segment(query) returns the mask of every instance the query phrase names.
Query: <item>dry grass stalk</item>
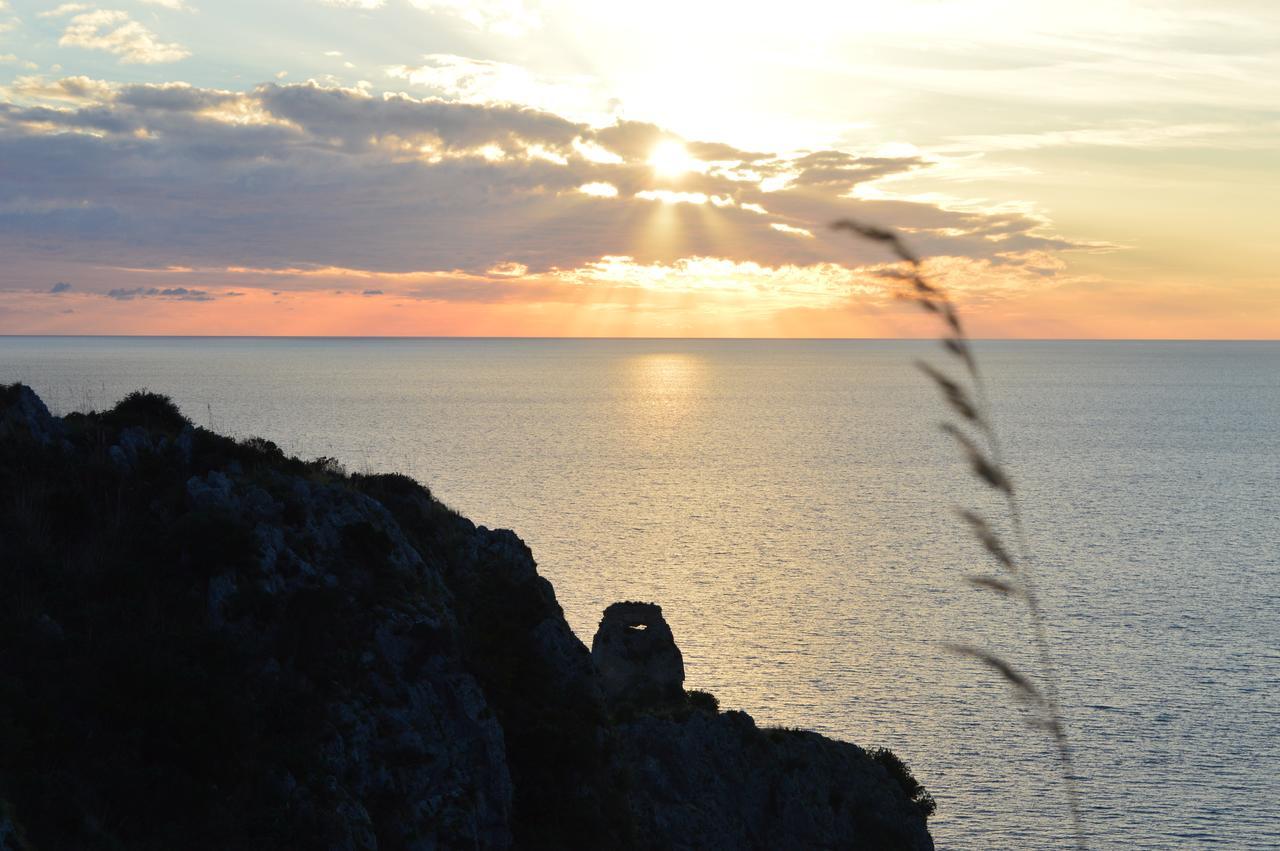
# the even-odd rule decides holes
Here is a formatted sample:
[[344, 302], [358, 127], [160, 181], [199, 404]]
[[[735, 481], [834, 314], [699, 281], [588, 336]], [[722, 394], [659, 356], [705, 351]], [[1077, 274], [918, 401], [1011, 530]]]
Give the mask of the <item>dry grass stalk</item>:
[[1040, 687], [998, 655], [983, 649], [965, 645], [947, 645], [951, 651], [976, 660], [1005, 679], [1019, 700], [1032, 709], [1035, 726], [1047, 730], [1055, 747], [1069, 805], [1076, 848], [1085, 849], [1086, 845], [1070, 748], [1059, 698], [1056, 672], [1047, 635], [1044, 613], [1029, 566], [1028, 549], [1018, 494], [1009, 475], [993, 420], [982, 373], [956, 308], [945, 291], [925, 281], [920, 260], [893, 231], [847, 219], [833, 223], [832, 227], [884, 245], [911, 268], [906, 278], [911, 289], [902, 296], [938, 318], [945, 328], [941, 341], [946, 352], [958, 361], [967, 379], [957, 379], [925, 362], [916, 365], [939, 389], [946, 403], [964, 425], [948, 422], [941, 429], [958, 443], [974, 475], [1004, 497], [1016, 547], [1008, 547], [986, 519], [968, 508], [957, 511], [1004, 575], [966, 576], [970, 584], [1023, 602], [1029, 612], [1038, 662]]

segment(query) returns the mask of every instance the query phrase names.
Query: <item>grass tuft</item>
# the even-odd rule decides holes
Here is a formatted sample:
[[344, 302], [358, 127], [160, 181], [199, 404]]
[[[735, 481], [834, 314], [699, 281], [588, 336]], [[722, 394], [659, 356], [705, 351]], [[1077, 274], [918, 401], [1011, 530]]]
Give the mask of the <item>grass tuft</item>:
[[1072, 762], [1072, 755], [1058, 694], [1057, 676], [1047, 635], [1046, 619], [1031, 572], [1019, 498], [1007, 466], [993, 419], [984, 379], [958, 310], [946, 292], [924, 279], [921, 260], [894, 231], [850, 219], [834, 222], [831, 228], [885, 245], [897, 258], [909, 265], [909, 272], [901, 276], [910, 286], [901, 296], [939, 319], [943, 327], [941, 340], [944, 351], [959, 363], [965, 377], [962, 381], [926, 362], [917, 362], [917, 366], [939, 390], [947, 406], [961, 422], [943, 422], [942, 431], [955, 440], [976, 479], [1002, 495], [1016, 546], [1009, 547], [983, 516], [966, 508], [957, 511], [1003, 575], [971, 575], [964, 578], [972, 586], [1021, 601], [1028, 608], [1042, 687], [991, 650], [965, 645], [947, 644], [948, 650], [978, 662], [1010, 684], [1016, 697], [1032, 710], [1032, 725], [1048, 732], [1054, 745], [1070, 811], [1075, 845], [1079, 850], [1087, 848]]

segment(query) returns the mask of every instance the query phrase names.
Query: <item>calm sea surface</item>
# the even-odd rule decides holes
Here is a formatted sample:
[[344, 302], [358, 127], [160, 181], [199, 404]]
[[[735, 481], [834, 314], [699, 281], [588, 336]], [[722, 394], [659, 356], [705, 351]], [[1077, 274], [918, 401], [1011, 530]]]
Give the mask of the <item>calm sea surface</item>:
[[[117, 339], [111, 338], [0, 338], [0, 381], [27, 381], [59, 412], [107, 406], [138, 386], [169, 394], [195, 422], [235, 435], [261, 435], [302, 456], [332, 455], [354, 470], [407, 471], [476, 522], [514, 529], [529, 543], [579, 636], [589, 644], [603, 607], [619, 599], [661, 602], [685, 655], [688, 687], [707, 690], [765, 724], [792, 725], [899, 752], [939, 801], [931, 827], [941, 849], [1064, 848], [1066, 807], [1044, 737], [1025, 726], [1005, 686], [940, 647], [945, 641], [984, 644], [1015, 660], [1027, 659], [1027, 622], [1019, 607], [963, 584], [962, 575], [988, 571], [981, 552], [951, 514], [956, 505], [998, 512], [936, 429], [943, 407], [911, 362], [936, 347], [908, 342]], [[1100, 848], [1280, 848], [1280, 343], [1001, 343], [979, 344], [1025, 513], [1058, 660], [1093, 844]]]

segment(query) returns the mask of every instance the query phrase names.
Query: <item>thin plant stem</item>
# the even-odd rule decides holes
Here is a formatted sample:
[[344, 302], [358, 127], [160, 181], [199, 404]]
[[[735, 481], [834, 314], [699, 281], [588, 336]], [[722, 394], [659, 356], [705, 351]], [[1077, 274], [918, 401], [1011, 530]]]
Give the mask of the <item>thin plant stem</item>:
[[[1003, 494], [1015, 546], [1012, 554], [986, 520], [972, 510], [960, 512], [986, 550], [1010, 577], [1009, 581], [996, 576], [965, 577], [974, 586], [1024, 600], [1032, 624], [1041, 688], [996, 654], [975, 647], [950, 645], [951, 650], [982, 662], [1014, 687], [1018, 696], [1040, 710], [1039, 725], [1050, 731], [1066, 794], [1076, 849], [1087, 849], [1073, 760], [1061, 705], [1058, 676], [1048, 635], [1047, 621], [1031, 568], [1030, 548], [1017, 489], [1013, 485], [995, 422], [986, 382], [958, 311], [945, 291], [925, 280], [920, 257], [910, 250], [894, 231], [848, 219], [833, 223], [832, 227], [884, 245], [911, 267], [911, 290], [902, 295], [939, 319], [946, 329], [941, 341], [945, 349], [962, 363], [973, 390], [927, 363], [917, 364], [942, 392], [945, 400], [963, 424], [943, 423], [943, 430], [958, 442], [977, 478]], [[973, 440], [962, 427], [965, 421], [978, 432], [985, 448]]]

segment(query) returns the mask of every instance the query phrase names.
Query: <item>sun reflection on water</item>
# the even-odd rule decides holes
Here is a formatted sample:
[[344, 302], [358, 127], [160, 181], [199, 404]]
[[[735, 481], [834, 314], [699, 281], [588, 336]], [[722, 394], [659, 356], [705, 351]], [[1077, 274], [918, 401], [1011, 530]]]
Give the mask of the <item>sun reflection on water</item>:
[[687, 425], [698, 409], [703, 395], [707, 368], [703, 358], [695, 354], [662, 352], [644, 354], [628, 359], [624, 365], [625, 376], [622, 391], [629, 403], [629, 413], [634, 425], [656, 429], [666, 429]]

